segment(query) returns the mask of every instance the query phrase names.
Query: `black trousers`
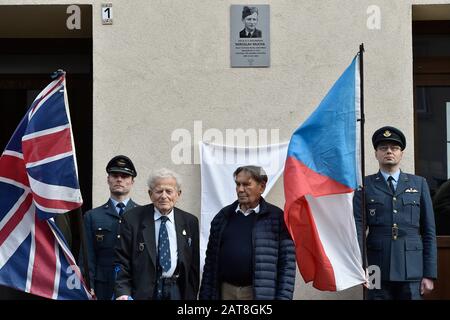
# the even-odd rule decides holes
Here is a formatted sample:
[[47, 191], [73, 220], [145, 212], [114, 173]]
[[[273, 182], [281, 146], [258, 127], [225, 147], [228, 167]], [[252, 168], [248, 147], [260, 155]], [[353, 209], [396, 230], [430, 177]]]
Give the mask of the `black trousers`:
[[421, 281], [401, 282], [385, 281], [381, 281], [381, 289], [376, 289], [368, 290], [368, 300], [422, 300], [422, 296], [420, 294], [420, 287]]
[[181, 295], [179, 287], [177, 283], [178, 277], [164, 278], [159, 277], [158, 279], [155, 287], [154, 300], [181, 300]]

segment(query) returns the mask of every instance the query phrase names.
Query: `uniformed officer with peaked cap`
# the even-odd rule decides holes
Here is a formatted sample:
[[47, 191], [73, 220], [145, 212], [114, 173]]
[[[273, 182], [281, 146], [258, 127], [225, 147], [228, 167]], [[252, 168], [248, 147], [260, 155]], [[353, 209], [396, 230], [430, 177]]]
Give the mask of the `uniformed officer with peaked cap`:
[[128, 210], [138, 205], [129, 197], [137, 172], [133, 163], [129, 158], [123, 155], [119, 155], [112, 158], [108, 163], [106, 167], [107, 177], [110, 193], [110, 199], [104, 204], [87, 212], [84, 217], [84, 223], [86, 231], [87, 245], [88, 249], [90, 282], [98, 299], [103, 300], [110, 300], [113, 295], [115, 277], [115, 273], [113, 264], [115, 251], [114, 251], [117, 240], [120, 238], [120, 226], [122, 222], [122, 215]]
[[107, 163], [106, 169], [107, 173], [121, 173], [132, 176], [132, 177], [136, 177], [137, 175], [135, 168], [131, 160], [127, 157], [123, 155], [119, 155], [114, 157]]
[[[375, 156], [379, 164], [379, 171], [375, 174], [365, 177], [365, 199], [366, 205], [365, 212], [368, 231], [367, 240], [367, 258], [368, 266], [379, 266], [381, 273], [381, 287], [368, 290], [368, 299], [420, 299], [423, 294], [433, 290], [433, 282], [437, 275], [437, 261], [435, 224], [432, 203], [428, 186], [426, 180], [422, 177], [406, 173], [400, 170], [400, 165], [406, 145], [406, 139], [403, 133], [395, 127], [385, 126], [375, 131], [372, 137], [372, 141], [375, 151]], [[357, 191], [354, 199], [355, 219], [360, 240], [363, 234], [361, 202], [362, 192]]]

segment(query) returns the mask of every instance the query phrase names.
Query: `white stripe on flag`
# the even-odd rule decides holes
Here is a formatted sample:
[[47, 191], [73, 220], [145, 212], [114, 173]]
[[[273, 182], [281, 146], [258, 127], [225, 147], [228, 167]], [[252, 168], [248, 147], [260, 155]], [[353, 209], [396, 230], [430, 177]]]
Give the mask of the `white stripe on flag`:
[[14, 230], [2, 244], [0, 252], [0, 269], [7, 263], [11, 256], [15, 253], [17, 249], [30, 234], [30, 227], [34, 226], [33, 219], [33, 215], [34, 207], [30, 206], [29, 210], [25, 214], [23, 218], [14, 229]]
[[[53, 87], [57, 84], [60, 79], [61, 78], [58, 78], [50, 83], [36, 98], [33, 102], [39, 99], [44, 96], [46, 97], [41, 100], [40, 102], [35, 105], [33, 110], [28, 115], [28, 120], [30, 120], [36, 113], [45, 102], [63, 86], [63, 82], [59, 85], [54, 88]], [[53, 89], [52, 93], [51, 91], [52, 87]], [[48, 93], [47, 97], [45, 95]]]
[[41, 197], [53, 200], [60, 200], [74, 202], [81, 202], [81, 194], [79, 189], [72, 188], [63, 186], [53, 185], [43, 183], [34, 179], [28, 175], [29, 180], [32, 192]]
[[[59, 255], [59, 248], [56, 239], [54, 241], [54, 246], [56, 262], [56, 268], [55, 273], [54, 286], [53, 290], [52, 299], [56, 299], [55, 300], [58, 298], [58, 294], [60, 281], [61, 269], [61, 265]], [[52, 229], [52, 228], [47, 220], [48, 226], [49, 227], [51, 231]]]
[[28, 262], [27, 274], [27, 278], [25, 292], [30, 292], [31, 290], [33, 271], [35, 256], [36, 251], [35, 226], [35, 218], [36, 220], [35, 211], [35, 206], [31, 204], [30, 209], [33, 212], [28, 215], [32, 218], [29, 220], [28, 225], [31, 229], [31, 233], [30, 231], [31, 236], [30, 255]]
[[[4, 227], [14, 215], [19, 207], [21, 206], [30, 192], [29, 188], [26, 188], [29, 190], [25, 190], [25, 191], [16, 202], [13, 206], [8, 212], [0, 221], [0, 232]], [[0, 182], [4, 182], [8, 183], [9, 182], [4, 180], [10, 180], [8, 179], [4, 179], [0, 178]]]
[[35, 132], [25, 135], [22, 137], [22, 141], [24, 141], [51, 134], [55, 133], [60, 132], [70, 127], [69, 124], [64, 125], [60, 126], [59, 126], [48, 129], [43, 130]]
[[70, 152], [63, 153], [50, 157], [45, 158], [35, 162], [32, 162], [26, 163], [26, 168], [30, 168], [48, 163], [59, 160], [64, 158], [69, 157], [73, 155], [73, 153], [72, 151], [68, 151]]
[[3, 155], [7, 155], [21, 159], [23, 159], [23, 154], [15, 151], [9, 150], [5, 150], [3, 153]]
[[353, 191], [352, 193], [324, 196], [316, 198], [307, 195], [306, 198], [310, 207], [319, 236], [326, 255], [333, 267], [335, 278], [337, 291], [343, 290], [365, 282], [365, 277], [362, 265], [361, 254], [358, 243], [355, 223], [353, 213]]

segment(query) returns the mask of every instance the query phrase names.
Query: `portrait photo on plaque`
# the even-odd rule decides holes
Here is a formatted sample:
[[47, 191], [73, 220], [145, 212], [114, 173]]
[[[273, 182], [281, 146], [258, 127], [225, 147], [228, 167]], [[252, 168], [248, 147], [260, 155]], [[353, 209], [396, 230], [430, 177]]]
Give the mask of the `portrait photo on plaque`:
[[270, 5], [231, 5], [230, 10], [230, 47], [231, 67], [270, 67]]

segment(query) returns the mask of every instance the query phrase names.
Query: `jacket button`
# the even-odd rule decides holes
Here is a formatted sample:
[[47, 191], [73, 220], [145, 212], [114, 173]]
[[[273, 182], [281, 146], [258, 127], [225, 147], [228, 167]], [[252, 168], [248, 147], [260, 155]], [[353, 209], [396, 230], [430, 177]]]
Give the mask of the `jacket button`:
[[396, 201], [398, 199], [395, 197], [393, 197], [393, 201]]
[[120, 239], [120, 235], [117, 235], [117, 238]]

